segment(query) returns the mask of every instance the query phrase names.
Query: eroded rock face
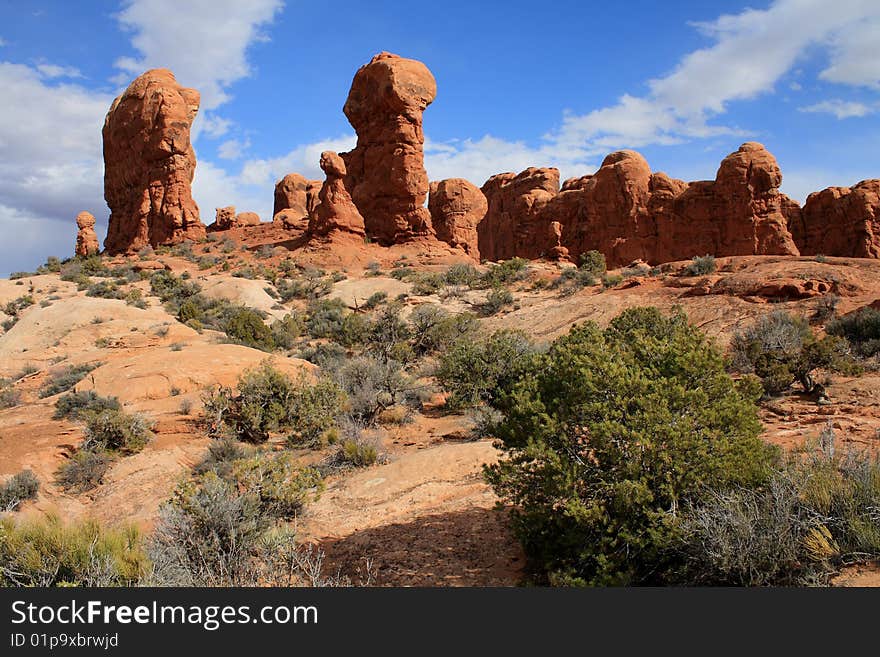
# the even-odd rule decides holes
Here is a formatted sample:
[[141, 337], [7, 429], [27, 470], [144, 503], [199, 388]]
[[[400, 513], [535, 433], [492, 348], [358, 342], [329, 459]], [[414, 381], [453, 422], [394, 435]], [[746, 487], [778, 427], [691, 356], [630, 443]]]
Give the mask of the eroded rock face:
[[636, 151], [619, 151], [608, 155], [594, 175], [566, 180], [557, 193], [558, 173], [555, 181], [546, 172], [555, 170], [529, 169], [518, 175], [502, 174], [489, 179], [482, 189], [489, 200], [488, 216], [478, 228], [481, 257], [492, 260], [513, 257], [555, 257], [551, 225], [555, 220], [563, 226], [561, 245], [575, 255], [594, 249], [604, 253], [610, 267], [624, 265], [638, 259], [652, 264], [687, 259], [697, 255], [797, 255], [799, 251], [787, 226], [799, 220], [800, 206], [778, 190], [782, 177], [776, 160], [761, 144], [749, 142], [723, 160], [714, 181], [685, 182], [660, 173], [652, 173], [646, 160]]
[[260, 219], [259, 215], [253, 212], [247, 212], [237, 213], [234, 205], [216, 209], [215, 222], [207, 228], [211, 231], [221, 231], [250, 226], [255, 226], [260, 224]]
[[484, 218], [488, 209], [488, 201], [480, 189], [465, 179], [453, 178], [431, 183], [428, 204], [432, 222], [437, 238], [456, 248], [460, 249], [479, 262], [479, 251], [477, 227]]
[[96, 221], [95, 217], [89, 212], [84, 211], [77, 214], [76, 221], [79, 230], [76, 238], [75, 255], [86, 257], [100, 253], [100, 244], [94, 228]]
[[556, 196], [559, 190], [559, 171], [554, 168], [536, 168], [532, 167], [518, 174], [504, 173], [491, 177], [481, 189], [488, 201], [488, 209], [485, 219], [478, 226], [479, 250], [483, 259], [499, 260], [517, 256], [532, 258], [542, 257], [552, 247], [549, 229], [549, 220], [542, 213], [548, 202]]
[[340, 232], [362, 237], [366, 234], [364, 221], [345, 185], [346, 166], [341, 156], [331, 151], [326, 151], [321, 154], [320, 165], [326, 176], [319, 194], [319, 203], [311, 214], [308, 230], [310, 236], [323, 237]]
[[[286, 227], [295, 227], [307, 225], [309, 216], [318, 204], [318, 194], [323, 182], [319, 180], [310, 180], [297, 173], [292, 173], [287, 175], [275, 185], [274, 197], [273, 222], [282, 224]], [[285, 213], [279, 218], [279, 213]]]
[[880, 258], [880, 178], [860, 182], [852, 187], [831, 187], [809, 195], [803, 208], [800, 220], [792, 222], [792, 232], [802, 254], [809, 255], [823, 254], [832, 256]]
[[346, 187], [364, 220], [367, 235], [379, 244], [390, 245], [433, 234], [430, 212], [424, 206], [429, 189], [427, 174], [424, 168], [422, 113], [436, 96], [436, 83], [432, 74], [423, 63], [382, 51], [356, 72], [343, 112], [357, 133], [357, 146], [351, 152], [341, 154], [347, 168]]
[[122, 95], [115, 99], [107, 115], [103, 130], [103, 143], [105, 170], [105, 198], [111, 211], [105, 247], [109, 254], [134, 252], [148, 245], [174, 244], [190, 239], [196, 240], [204, 237], [206, 230], [199, 217], [199, 210], [190, 191], [197, 161], [190, 140], [190, 129], [199, 107], [200, 95], [196, 90], [182, 87], [176, 81], [172, 72], [166, 69], [152, 69], [134, 80]]

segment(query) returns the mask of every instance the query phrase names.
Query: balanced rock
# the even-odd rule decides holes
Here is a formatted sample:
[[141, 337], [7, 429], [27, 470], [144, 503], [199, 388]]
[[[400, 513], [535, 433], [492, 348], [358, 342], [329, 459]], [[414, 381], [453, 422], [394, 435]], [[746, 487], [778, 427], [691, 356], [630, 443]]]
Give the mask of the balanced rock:
[[341, 156], [331, 151], [326, 151], [321, 154], [320, 166], [327, 176], [319, 193], [319, 203], [311, 215], [308, 230], [310, 236], [324, 237], [337, 232], [346, 233], [362, 237], [366, 234], [364, 221], [345, 185], [346, 166]]
[[103, 129], [103, 145], [105, 169], [104, 195], [111, 212], [105, 247], [110, 254], [135, 252], [148, 245], [157, 246], [204, 238], [205, 228], [199, 218], [199, 209], [192, 197], [191, 189], [196, 163], [195, 154], [190, 141], [190, 130], [199, 107], [200, 95], [196, 90], [185, 88], [177, 83], [172, 72], [166, 69], [152, 69], [137, 77], [121, 96], [115, 99], [106, 117]]
[[447, 243], [455, 248], [459, 248], [479, 262], [480, 257], [478, 243], [477, 227], [484, 218], [488, 209], [488, 201], [480, 189], [465, 179], [453, 178], [431, 183], [428, 206], [432, 222], [437, 238]]
[[792, 223], [792, 232], [802, 254], [807, 255], [823, 254], [833, 256], [873, 258], [880, 258], [880, 178], [860, 182], [852, 187], [831, 187], [809, 195], [803, 208], [800, 220]]
[[248, 212], [236, 213], [236, 206], [227, 206], [225, 207], [216, 209], [215, 222], [207, 228], [211, 231], [221, 231], [250, 226], [255, 226], [260, 224], [260, 220], [259, 215], [253, 212]]
[[83, 211], [78, 214], [76, 218], [76, 223], [78, 227], [75, 250], [75, 255], [86, 257], [100, 253], [100, 244], [94, 228], [96, 221], [95, 217], [87, 211]]
[[551, 242], [556, 244], [549, 249], [549, 258], [556, 260], [567, 260], [569, 256], [569, 249], [562, 245], [562, 225], [559, 221], [554, 221], [549, 224]]
[[274, 197], [273, 222], [281, 224], [287, 228], [304, 227], [308, 224], [308, 218], [318, 204], [318, 194], [322, 185], [322, 181], [316, 180], [310, 180], [297, 173], [290, 173], [276, 183]]
[[367, 235], [380, 244], [387, 245], [406, 241], [419, 236], [432, 235], [431, 216], [424, 204], [429, 190], [428, 178], [424, 167], [422, 113], [436, 96], [436, 81], [424, 63], [382, 51], [356, 72], [343, 112], [357, 133], [357, 145], [351, 152], [341, 154], [347, 167], [346, 186], [364, 221]]

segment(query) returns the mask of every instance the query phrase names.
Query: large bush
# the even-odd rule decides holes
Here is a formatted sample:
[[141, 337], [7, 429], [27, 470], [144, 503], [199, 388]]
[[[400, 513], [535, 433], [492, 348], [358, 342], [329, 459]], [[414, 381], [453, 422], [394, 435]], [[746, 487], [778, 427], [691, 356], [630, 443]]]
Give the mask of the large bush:
[[755, 373], [761, 380], [766, 394], [775, 395], [784, 391], [796, 381], [801, 384], [805, 392], [812, 392], [815, 386], [812, 372], [818, 368], [847, 371], [852, 367], [848, 357], [848, 350], [845, 340], [835, 336], [829, 336], [819, 339], [812, 332], [807, 321], [781, 310], [777, 310], [760, 318], [752, 325], [734, 335], [732, 346], [734, 368], [743, 373]]
[[723, 355], [679, 313], [667, 317], [651, 307], [626, 310], [604, 331], [591, 323], [577, 326], [567, 335], [555, 341], [546, 355], [536, 357], [518, 380], [505, 384], [490, 402], [502, 416], [492, 428], [508, 458], [487, 469], [487, 476], [498, 494], [513, 506], [514, 528], [538, 573], [556, 584], [633, 584], [659, 582], [665, 570], [667, 549], [676, 539], [676, 519], [682, 505], [699, 496], [709, 484], [719, 490], [758, 485], [768, 479], [777, 454], [757, 438], [761, 428], [755, 403], [760, 393], [753, 378], [736, 382], [725, 372]]
[[6, 482], [0, 485], [0, 512], [17, 510], [22, 502], [36, 497], [39, 489], [39, 482], [33, 471], [26, 469], [9, 478]]
[[865, 307], [858, 311], [830, 321], [826, 329], [829, 334], [845, 338], [852, 346], [855, 352], [862, 357], [871, 357], [880, 353], [880, 309]]
[[332, 427], [344, 401], [344, 394], [334, 382], [323, 378], [313, 382], [302, 376], [297, 381], [265, 362], [258, 368], [246, 371], [239, 379], [236, 392], [228, 388], [222, 388], [206, 397], [205, 410], [213, 436], [226, 434], [246, 442], [266, 442], [272, 433], [285, 432], [288, 442], [312, 445], [319, 443], [325, 433]]

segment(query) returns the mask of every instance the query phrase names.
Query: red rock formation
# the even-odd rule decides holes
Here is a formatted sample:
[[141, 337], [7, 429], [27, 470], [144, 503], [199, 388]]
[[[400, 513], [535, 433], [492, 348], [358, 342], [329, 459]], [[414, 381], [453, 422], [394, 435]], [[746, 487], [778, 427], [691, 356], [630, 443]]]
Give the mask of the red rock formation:
[[190, 129], [199, 107], [200, 97], [196, 90], [181, 87], [168, 69], [153, 69], [136, 78], [122, 95], [115, 99], [107, 115], [103, 129], [103, 144], [105, 168], [105, 198], [111, 211], [105, 247], [109, 254], [134, 252], [148, 245], [174, 244], [189, 239], [202, 239], [206, 229], [199, 219], [199, 210], [190, 192], [196, 161], [190, 141]]
[[488, 209], [488, 201], [480, 189], [465, 179], [454, 178], [431, 183], [428, 204], [432, 222], [437, 238], [456, 248], [459, 248], [479, 262], [479, 256], [477, 227], [484, 218]]
[[75, 255], [86, 257], [100, 253], [100, 244], [94, 228], [96, 221], [95, 217], [88, 212], [84, 211], [78, 214], [76, 218], [76, 223], [79, 229], [76, 240]]
[[810, 194], [803, 208], [800, 220], [792, 223], [791, 230], [802, 254], [809, 255], [823, 254], [832, 256], [880, 258], [880, 178], [860, 182], [852, 187], [832, 187]]
[[553, 220], [542, 215], [542, 211], [548, 202], [557, 195], [559, 188], [559, 171], [554, 168], [529, 168], [519, 174], [505, 173], [491, 177], [481, 189], [489, 202], [485, 220], [478, 225], [479, 251], [483, 259], [499, 260], [517, 256], [532, 258], [541, 257], [554, 245], [550, 243], [549, 222]]
[[353, 201], [345, 185], [346, 166], [341, 156], [331, 151], [326, 151], [321, 154], [320, 167], [327, 175], [319, 194], [319, 203], [311, 215], [308, 230], [310, 236], [322, 237], [330, 235], [335, 232], [341, 232], [363, 237], [365, 233], [364, 220]]
[[[286, 227], [295, 227], [307, 225], [309, 216], [318, 204], [318, 194], [322, 185], [322, 181], [316, 180], [310, 180], [297, 173], [292, 173], [287, 175], [275, 185], [274, 197], [273, 222], [280, 223]], [[284, 213], [280, 218], [278, 213]]]
[[357, 71], [343, 110], [358, 136], [356, 149], [342, 155], [347, 168], [346, 186], [364, 219], [367, 235], [378, 243], [387, 245], [433, 234], [430, 213], [424, 205], [429, 189], [427, 174], [424, 168], [422, 113], [436, 96], [436, 83], [431, 73], [423, 63], [382, 51]]
[[493, 177], [482, 187], [490, 206], [485, 220], [478, 227], [480, 256], [492, 260], [519, 256], [533, 258], [549, 254], [554, 247], [550, 224], [556, 220], [564, 226], [562, 244], [574, 255], [595, 249], [605, 254], [609, 266], [623, 265], [638, 259], [653, 263], [686, 259], [706, 253], [719, 256], [764, 254], [797, 255], [798, 250], [787, 226], [800, 218], [799, 205], [778, 191], [782, 176], [774, 157], [759, 144], [748, 143], [722, 161], [715, 180], [686, 183], [659, 173], [653, 174], [643, 156], [633, 151], [618, 151], [607, 156], [595, 174], [566, 180], [560, 192], [556, 192], [557, 179], [545, 173], [556, 169], [528, 169], [517, 176], [502, 174]]
[[216, 209], [215, 222], [208, 226], [208, 231], [220, 231], [259, 225], [260, 221], [259, 215], [253, 212], [248, 212], [236, 213], [236, 206], [229, 206]]
[[569, 257], [569, 250], [562, 245], [562, 232], [563, 228], [561, 223], [557, 221], [552, 221], [549, 226], [550, 230], [550, 241], [555, 244], [549, 249], [548, 257], [555, 260], [567, 260]]

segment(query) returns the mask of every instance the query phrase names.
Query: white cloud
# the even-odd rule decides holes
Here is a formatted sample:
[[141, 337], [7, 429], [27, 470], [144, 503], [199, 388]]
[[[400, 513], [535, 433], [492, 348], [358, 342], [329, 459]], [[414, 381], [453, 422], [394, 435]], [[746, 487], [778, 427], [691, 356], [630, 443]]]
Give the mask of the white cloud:
[[708, 120], [725, 112], [730, 102], [751, 99], [772, 91], [777, 83], [809, 48], [817, 44], [831, 47], [831, 65], [822, 74], [823, 79], [849, 84], [874, 85], [880, 77], [880, 60], [875, 56], [880, 50], [880, 4], [873, 0], [837, 0], [832, 13], [823, 0], [778, 0], [765, 10], [748, 9], [738, 14], [723, 15], [713, 21], [693, 24], [701, 33], [713, 40], [713, 44], [685, 55], [671, 73], [648, 82], [649, 93], [643, 96], [624, 95], [617, 104], [582, 115], [566, 115], [558, 132], [549, 136], [550, 141], [568, 150], [579, 148], [585, 154], [603, 152], [614, 148], [676, 143], [684, 139], [730, 134], [745, 136], [746, 132], [734, 127], [711, 125]]
[[831, 99], [800, 108], [799, 111], [809, 113], [824, 113], [833, 114], [836, 118], [841, 119], [856, 117], [863, 117], [875, 112], [876, 108], [860, 102], [846, 101], [839, 99]]
[[256, 40], [265, 40], [260, 30], [271, 22], [283, 6], [282, 0], [187, 0], [128, 0], [117, 17], [121, 26], [132, 33], [132, 45], [140, 54], [138, 58], [120, 57], [115, 65], [129, 75], [135, 76], [150, 68], [164, 67], [172, 70], [180, 83], [197, 89], [202, 93], [202, 109], [214, 109], [229, 99], [228, 88], [236, 81], [252, 74], [247, 58], [247, 49]]
[[274, 158], [248, 160], [244, 165], [240, 175], [241, 184], [254, 185], [272, 186], [285, 175], [292, 172], [297, 172], [311, 179], [323, 179], [324, 175], [319, 166], [320, 154], [326, 150], [342, 152], [352, 149], [356, 143], [356, 137], [352, 134], [326, 139], [318, 142], [298, 146], [284, 155]]
[[788, 167], [783, 170], [783, 180], [780, 190], [803, 205], [809, 194], [833, 186], [849, 187], [864, 179], [877, 178], [876, 168], [864, 166], [860, 168], [842, 168], [827, 169], [819, 167], [804, 167], [796, 168]]
[[240, 211], [254, 211], [265, 221], [271, 220], [274, 200], [273, 193], [274, 186], [258, 185], [251, 185], [242, 181], [241, 176], [231, 174], [207, 160], [200, 160], [197, 165], [193, 185], [193, 196], [199, 206], [202, 221], [207, 224], [212, 222], [217, 208], [233, 205]]
[[231, 120], [218, 116], [212, 113], [199, 113], [194, 121], [192, 132], [194, 141], [199, 133], [204, 134], [208, 137], [214, 139], [226, 135], [234, 124]]
[[231, 139], [221, 143], [217, 150], [218, 150], [218, 155], [221, 159], [232, 160], [240, 159], [244, 153], [250, 146], [250, 140], [245, 140]]
[[[101, 128], [112, 99], [110, 95], [94, 92], [75, 84], [56, 84], [45, 81], [36, 69], [29, 66], [4, 62], [0, 64], [0, 86], [4, 91], [4, 101], [0, 106], [0, 233], [15, 238], [4, 241], [3, 264], [26, 257], [28, 245], [34, 244], [32, 220], [42, 226], [55, 225], [45, 231], [46, 244], [54, 248], [59, 235], [75, 234], [74, 219], [79, 210], [88, 210], [101, 220], [108, 215], [103, 198], [103, 174]], [[30, 254], [31, 260], [39, 260], [48, 254], [42, 249]], [[72, 254], [72, 240], [65, 250], [55, 255]]]
[[76, 67], [57, 65], [45, 62], [40, 62], [35, 67], [42, 77], [49, 79], [60, 78], [83, 78], [82, 73]]
[[801, 91], [802, 89], [802, 85], [796, 81], [794, 81], [789, 84], [789, 89], [793, 91]]
[[844, 32], [836, 32], [831, 39], [831, 56], [829, 66], [820, 73], [820, 78], [830, 82], [880, 89], [880, 59], [877, 54], [880, 50], [880, 8], [875, 0], [868, 0], [867, 5], [873, 5], [873, 19], [861, 21], [851, 26]]

